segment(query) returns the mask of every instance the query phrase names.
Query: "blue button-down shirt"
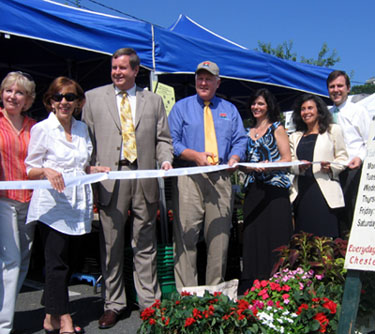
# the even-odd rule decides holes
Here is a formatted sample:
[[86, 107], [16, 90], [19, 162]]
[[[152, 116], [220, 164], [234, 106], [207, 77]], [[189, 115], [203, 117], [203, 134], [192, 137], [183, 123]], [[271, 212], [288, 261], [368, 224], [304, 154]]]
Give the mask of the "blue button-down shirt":
[[[168, 118], [171, 136], [173, 140], [174, 154], [178, 158], [185, 149], [192, 149], [199, 152], [205, 152], [204, 123], [204, 101], [197, 95], [193, 95], [177, 102], [172, 109]], [[210, 107], [212, 112], [218, 146], [219, 160], [219, 164], [226, 164], [232, 155], [238, 155], [242, 161], [245, 157], [247, 138], [242, 120], [236, 107], [231, 103], [215, 96], [211, 101]]]

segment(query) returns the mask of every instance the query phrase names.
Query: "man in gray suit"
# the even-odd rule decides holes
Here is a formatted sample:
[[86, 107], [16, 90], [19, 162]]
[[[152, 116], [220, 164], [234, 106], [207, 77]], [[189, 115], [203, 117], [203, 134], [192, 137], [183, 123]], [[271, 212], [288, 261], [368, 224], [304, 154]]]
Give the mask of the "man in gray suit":
[[[83, 112], [83, 121], [88, 125], [94, 147], [92, 164], [108, 166], [113, 170], [155, 169], [158, 161], [164, 170], [172, 169], [173, 149], [166, 115], [162, 100], [159, 96], [146, 90], [141, 89], [134, 84], [139, 70], [140, 59], [132, 48], [122, 48], [113, 53], [111, 75], [113, 83], [86, 92], [86, 103]], [[160, 299], [161, 295], [156, 272], [156, 230], [155, 221], [159, 196], [157, 179], [141, 179], [139, 180], [105, 180], [98, 185], [98, 204], [101, 224], [100, 245], [102, 273], [105, 283], [105, 298], [104, 313], [99, 320], [99, 329], [111, 328], [117, 322], [119, 315], [126, 309], [126, 300], [123, 276], [125, 221], [126, 223], [129, 209], [133, 214], [132, 245], [134, 256], [134, 281], [141, 310], [152, 305], [155, 299]], [[132, 134], [135, 139], [134, 148], [135, 157], [129, 159], [126, 147], [129, 141], [123, 121], [124, 103], [128, 106]]]

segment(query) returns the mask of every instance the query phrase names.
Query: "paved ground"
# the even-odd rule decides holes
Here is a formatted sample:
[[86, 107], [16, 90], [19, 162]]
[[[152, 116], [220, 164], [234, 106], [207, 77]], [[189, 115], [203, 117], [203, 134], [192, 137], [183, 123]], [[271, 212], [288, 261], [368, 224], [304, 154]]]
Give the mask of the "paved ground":
[[[94, 333], [109, 334], [120, 333], [131, 334], [136, 333], [141, 323], [138, 310], [134, 310], [128, 317], [119, 321], [113, 328], [104, 330], [98, 329], [98, 319], [102, 313], [103, 305], [100, 293], [95, 293], [92, 285], [86, 284], [78, 284], [69, 286], [71, 312], [74, 322], [85, 328], [86, 334], [96, 334]], [[27, 280], [17, 300], [14, 326], [16, 333], [29, 334], [33, 333], [38, 334], [44, 334], [42, 325], [44, 317], [44, 309], [40, 302], [43, 288], [42, 284], [34, 281]]]

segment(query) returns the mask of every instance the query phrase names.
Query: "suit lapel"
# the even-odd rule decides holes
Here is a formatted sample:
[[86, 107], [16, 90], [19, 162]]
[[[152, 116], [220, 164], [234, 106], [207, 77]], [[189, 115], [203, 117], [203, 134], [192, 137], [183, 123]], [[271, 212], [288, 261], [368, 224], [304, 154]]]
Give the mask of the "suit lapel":
[[115, 91], [113, 85], [109, 85], [108, 88], [104, 97], [104, 103], [107, 107], [108, 112], [119, 130], [121, 131], [121, 124], [117, 107]]
[[135, 129], [136, 129], [139, 123], [142, 116], [145, 105], [145, 99], [144, 94], [142, 89], [139, 89], [137, 86], [136, 93], [136, 104], [135, 123]]

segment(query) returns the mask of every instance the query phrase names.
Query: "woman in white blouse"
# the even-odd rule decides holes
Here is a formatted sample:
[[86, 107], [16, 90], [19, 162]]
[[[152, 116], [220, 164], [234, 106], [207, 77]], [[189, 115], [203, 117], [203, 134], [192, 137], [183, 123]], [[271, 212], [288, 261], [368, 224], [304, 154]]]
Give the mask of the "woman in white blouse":
[[86, 125], [82, 122], [75, 120], [73, 115], [80, 112], [85, 102], [84, 92], [78, 83], [66, 77], [58, 77], [51, 84], [44, 96], [43, 101], [46, 108], [50, 113], [47, 119], [37, 124], [32, 128], [28, 154], [25, 161], [29, 179], [49, 179], [53, 189], [38, 189], [34, 190], [28, 213], [27, 222], [38, 221], [44, 248], [45, 264], [45, 286], [42, 303], [45, 307], [46, 315], [44, 321], [44, 328], [47, 333], [80, 333], [83, 329], [74, 326], [68, 308], [69, 299], [68, 294], [69, 269], [68, 258], [69, 242], [73, 236], [77, 236], [90, 232], [93, 210], [93, 198], [90, 184], [65, 188], [64, 177], [81, 175], [94, 172], [105, 172], [110, 169], [106, 167], [89, 167], [92, 150], [92, 146]]

